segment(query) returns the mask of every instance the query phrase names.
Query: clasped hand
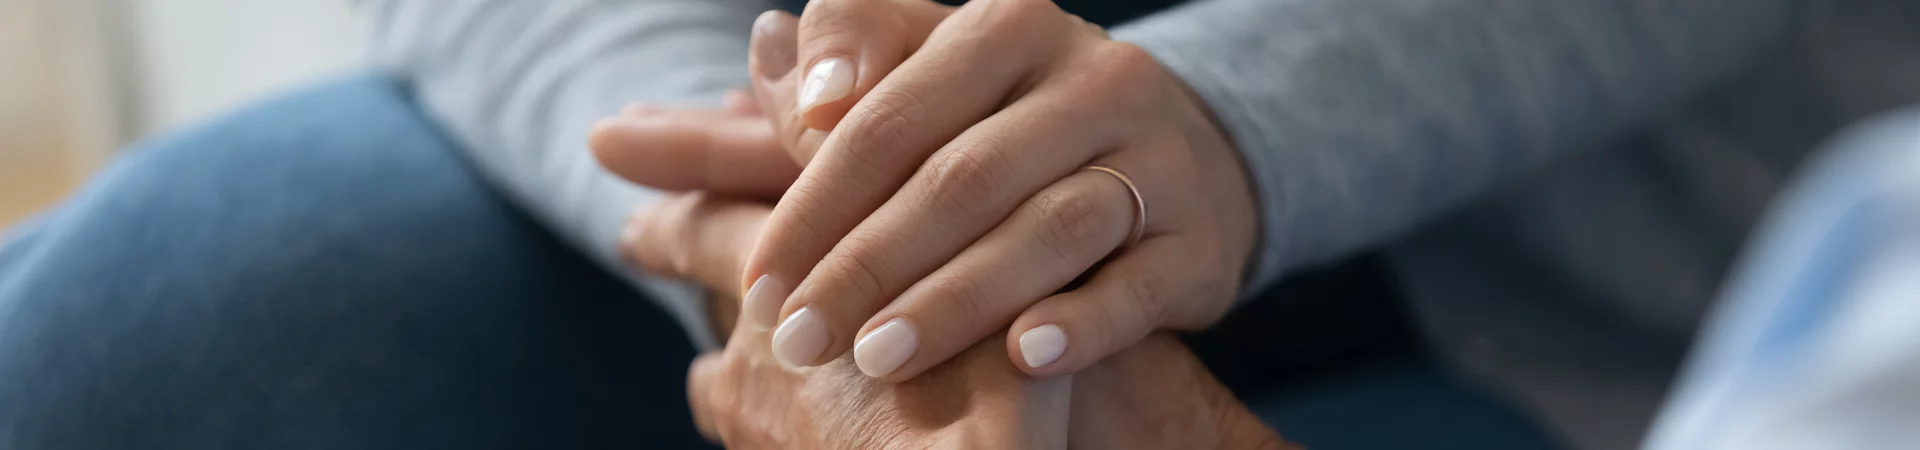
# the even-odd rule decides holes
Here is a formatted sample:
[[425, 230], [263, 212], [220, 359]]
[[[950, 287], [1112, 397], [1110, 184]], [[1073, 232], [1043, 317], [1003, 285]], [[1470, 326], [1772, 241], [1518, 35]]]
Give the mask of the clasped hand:
[[[1280, 443], [1171, 338], [1150, 332], [1204, 328], [1231, 306], [1253, 237], [1251, 197], [1236, 156], [1198, 101], [1148, 54], [1039, 0], [986, 0], [955, 9], [919, 1], [814, 1], [800, 19], [772, 12], [754, 24], [754, 96], [735, 96], [722, 111], [631, 109], [596, 128], [593, 148], [609, 169], [636, 182], [686, 194], [637, 216], [628, 254], [649, 271], [687, 277], [745, 299], [714, 302], [718, 325], [735, 325], [725, 354], [703, 358], [691, 376], [694, 401], [704, 429], [732, 445], [856, 447], [943, 443], [964, 447], [1058, 447], [1070, 414], [1071, 442], [1105, 448]], [[1177, 417], [1133, 408], [1096, 408], [1098, 401], [1161, 399]], [[1080, 168], [1090, 165], [1116, 168], [1132, 181]], [[1113, 427], [1156, 417], [1158, 427]], [[848, 437], [845, 426], [884, 436]], [[1072, 414], [1061, 408], [1071, 385]], [[833, 363], [850, 349], [855, 363]]]

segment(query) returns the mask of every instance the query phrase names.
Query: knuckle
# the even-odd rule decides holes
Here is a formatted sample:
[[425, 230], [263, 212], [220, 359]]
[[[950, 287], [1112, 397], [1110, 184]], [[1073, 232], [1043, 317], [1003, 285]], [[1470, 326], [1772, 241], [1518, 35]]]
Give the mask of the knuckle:
[[781, 200], [783, 206], [788, 207], [792, 213], [782, 216], [791, 218], [791, 227], [783, 228], [797, 234], [792, 239], [776, 240], [776, 244], [783, 242], [800, 242], [815, 243], [825, 246], [835, 241], [833, 232], [841, 228], [829, 226], [826, 218], [837, 217], [839, 211], [830, 206], [836, 204], [815, 184], [796, 184]]
[[961, 147], [937, 155], [929, 161], [926, 167], [928, 197], [934, 204], [945, 205], [969, 217], [989, 212], [999, 201], [1001, 176], [1006, 172], [1006, 159], [993, 150], [980, 147]]
[[1035, 42], [1047, 42], [1047, 34], [1066, 27], [1054, 27], [1047, 21], [1064, 19], [1068, 15], [1050, 0], [984, 0], [967, 2], [962, 10], [970, 13], [959, 17], [967, 22], [964, 35], [976, 40], [982, 45], [989, 48], [1003, 48], [1012, 46], [1031, 45]]
[[1079, 84], [1109, 94], [1132, 92], [1153, 92], [1149, 88], [1160, 80], [1164, 72], [1157, 59], [1141, 47], [1128, 42], [1110, 41], [1098, 44], [1088, 55], [1089, 61]]
[[1144, 324], [1154, 323], [1167, 310], [1170, 293], [1170, 283], [1163, 277], [1151, 275], [1124, 278], [1124, 285], [1130, 299], [1135, 319]]
[[986, 317], [992, 309], [980, 283], [972, 277], [960, 276], [941, 276], [928, 280], [932, 291], [938, 299], [938, 303], [952, 309], [945, 311], [953, 317], [962, 320]]
[[894, 88], [873, 91], [857, 104], [853, 113], [849, 114], [834, 135], [838, 137], [842, 148], [859, 162], [872, 166], [877, 166], [878, 156], [884, 152], [895, 152], [897, 147], [906, 144], [908, 128], [925, 107], [924, 99], [917, 95], [915, 86], [907, 85]]
[[871, 240], [855, 235], [849, 235], [846, 239], [845, 245], [835, 250], [838, 255], [831, 256], [827, 266], [832, 278], [840, 281], [837, 287], [844, 290], [845, 296], [860, 299], [869, 299], [877, 297], [886, 290], [884, 283], [885, 278], [880, 261], [880, 256]]
[[881, 11], [886, 11], [880, 0], [814, 0], [807, 3], [800, 17], [803, 34], [813, 39], [854, 34], [865, 23]]
[[1074, 261], [1083, 250], [1094, 247], [1101, 236], [1103, 226], [1113, 220], [1100, 204], [1088, 195], [1069, 192], [1046, 192], [1035, 197], [1034, 210], [1039, 216], [1039, 229], [1036, 235], [1039, 244], [1050, 249], [1065, 261]]
[[[695, 209], [698, 204], [697, 195], [678, 197], [667, 201], [645, 219], [649, 223], [642, 229], [649, 230], [657, 230], [653, 248], [645, 250], [651, 252], [664, 259], [666, 272], [676, 275], [683, 275], [689, 273], [691, 262], [691, 251], [685, 243], [690, 242], [696, 237], [697, 227], [690, 225], [695, 219]], [[642, 236], [643, 241], [647, 240], [647, 236]]]
[[[799, 64], [810, 65], [825, 56], [845, 56], [854, 49], [848, 47], [863, 40], [868, 34], [858, 16], [847, 12], [842, 8], [816, 17], [810, 12], [805, 16], [799, 32], [800, 40], [801, 58], [816, 58], [812, 60], [799, 60]], [[807, 66], [799, 66], [794, 70], [808, 70]]]
[[1130, 72], [1154, 73], [1161, 69], [1158, 60], [1149, 52], [1135, 44], [1123, 41], [1110, 41], [1101, 44], [1104, 58], [1114, 69]]
[[1026, 25], [1031, 25], [1037, 21], [1060, 16], [1065, 16], [1065, 12], [1061, 9], [1051, 0], [992, 0], [984, 2], [987, 9], [983, 16], [992, 23], [1005, 25], [1002, 29], [1027, 29]]
[[1091, 316], [1088, 322], [1090, 326], [1087, 334], [1093, 348], [1114, 348], [1119, 339], [1116, 335], [1126, 317], [1134, 312], [1133, 302], [1119, 301], [1101, 301], [1095, 300], [1095, 307], [1087, 308]]

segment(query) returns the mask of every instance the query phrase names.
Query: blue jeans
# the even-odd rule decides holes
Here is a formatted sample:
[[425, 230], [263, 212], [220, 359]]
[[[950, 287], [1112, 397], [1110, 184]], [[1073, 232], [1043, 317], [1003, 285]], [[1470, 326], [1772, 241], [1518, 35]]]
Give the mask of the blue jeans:
[[[397, 84], [363, 75], [274, 99], [208, 124], [138, 145], [70, 200], [0, 246], [0, 449], [446, 448], [701, 448], [686, 407], [683, 376], [695, 351], [667, 315], [565, 246], [487, 188]], [[1550, 448], [1548, 441], [1509, 410], [1447, 380], [1413, 353], [1389, 353], [1276, 386], [1257, 360], [1299, 360], [1286, 354], [1244, 355], [1252, 346], [1229, 328], [1193, 341], [1222, 377], [1290, 439], [1331, 448]], [[1252, 319], [1253, 328], [1280, 328]]]

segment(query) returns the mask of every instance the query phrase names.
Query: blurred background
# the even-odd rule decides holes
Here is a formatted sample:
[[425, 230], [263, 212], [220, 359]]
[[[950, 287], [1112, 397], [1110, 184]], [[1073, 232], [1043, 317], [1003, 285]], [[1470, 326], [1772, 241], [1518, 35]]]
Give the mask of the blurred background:
[[0, 230], [59, 200], [124, 145], [157, 130], [183, 126], [275, 90], [356, 67], [363, 37], [350, 15], [350, 0], [0, 0]]

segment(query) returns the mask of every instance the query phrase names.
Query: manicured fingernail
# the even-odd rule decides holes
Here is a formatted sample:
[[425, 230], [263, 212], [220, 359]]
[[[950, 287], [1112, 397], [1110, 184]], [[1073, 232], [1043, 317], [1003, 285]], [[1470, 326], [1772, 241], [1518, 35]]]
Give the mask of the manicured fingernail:
[[1049, 324], [1031, 329], [1023, 333], [1019, 340], [1022, 355], [1029, 368], [1039, 368], [1052, 363], [1059, 359], [1066, 349], [1067, 343], [1065, 334], [1058, 326]]
[[786, 299], [791, 293], [789, 288], [770, 275], [763, 275], [754, 282], [749, 289], [744, 299], [743, 304], [744, 313], [748, 316], [750, 323], [762, 329], [773, 328], [776, 324], [779, 312]]
[[895, 318], [870, 332], [856, 344], [854, 352], [856, 364], [862, 372], [871, 377], [883, 377], [890, 374], [896, 370], [917, 351], [918, 341], [917, 334], [913, 327], [901, 318]]
[[798, 100], [799, 110], [804, 113], [821, 104], [840, 100], [850, 93], [853, 88], [854, 80], [853, 64], [848, 60], [843, 58], [830, 58], [815, 63], [809, 70], [801, 85]]
[[790, 316], [775, 330], [772, 343], [772, 348], [775, 358], [784, 365], [791, 368], [812, 366], [825, 350], [830, 340], [825, 322], [809, 307], [801, 309]]
[[780, 10], [770, 10], [758, 17], [753, 25], [749, 51], [751, 67], [762, 80], [777, 80], [786, 77], [794, 68], [797, 63], [797, 19]]

